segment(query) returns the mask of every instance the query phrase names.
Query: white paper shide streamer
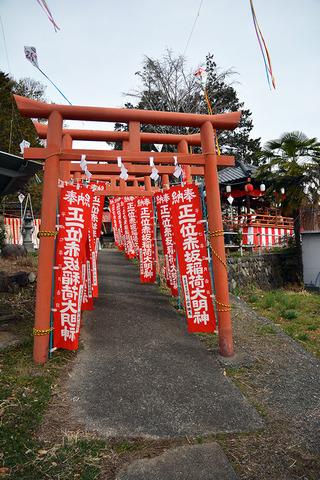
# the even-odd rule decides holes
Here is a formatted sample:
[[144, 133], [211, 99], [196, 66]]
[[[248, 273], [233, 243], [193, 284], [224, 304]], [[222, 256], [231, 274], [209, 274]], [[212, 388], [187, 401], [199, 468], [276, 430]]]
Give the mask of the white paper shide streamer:
[[89, 171], [87, 165], [88, 165], [86, 159], [86, 155], [82, 154], [81, 157], [80, 166], [87, 178], [90, 180], [90, 179], [92, 175]]
[[151, 172], [150, 177], [152, 180], [157, 181], [159, 177], [159, 172], [157, 168], [155, 167], [154, 162], [154, 157], [150, 157], [150, 165], [152, 168]]

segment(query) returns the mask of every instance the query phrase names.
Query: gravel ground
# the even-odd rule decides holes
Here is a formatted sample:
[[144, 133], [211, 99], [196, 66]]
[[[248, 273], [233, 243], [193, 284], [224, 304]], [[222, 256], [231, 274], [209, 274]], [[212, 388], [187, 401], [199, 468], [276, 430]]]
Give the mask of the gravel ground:
[[246, 396], [256, 407], [264, 417], [266, 428], [258, 434], [228, 437], [222, 439], [227, 454], [237, 469], [240, 478], [254, 480], [320, 479], [320, 376], [319, 361], [267, 319], [259, 317], [250, 307], [239, 299], [233, 298], [234, 335], [237, 355], [233, 365], [225, 363], [227, 372]]

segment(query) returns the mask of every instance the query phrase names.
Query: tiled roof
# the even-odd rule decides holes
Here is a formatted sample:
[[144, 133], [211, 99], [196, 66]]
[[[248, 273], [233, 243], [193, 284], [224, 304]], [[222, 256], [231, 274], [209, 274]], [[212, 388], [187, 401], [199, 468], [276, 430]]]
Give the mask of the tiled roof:
[[3, 195], [19, 191], [35, 173], [39, 172], [43, 167], [41, 163], [34, 161], [26, 161], [21, 157], [0, 151], [0, 195]]
[[256, 173], [258, 167], [240, 162], [238, 161], [234, 167], [228, 167], [223, 169], [219, 171], [218, 176], [219, 174], [219, 184], [227, 184], [235, 182], [244, 181], [250, 176], [254, 177]]

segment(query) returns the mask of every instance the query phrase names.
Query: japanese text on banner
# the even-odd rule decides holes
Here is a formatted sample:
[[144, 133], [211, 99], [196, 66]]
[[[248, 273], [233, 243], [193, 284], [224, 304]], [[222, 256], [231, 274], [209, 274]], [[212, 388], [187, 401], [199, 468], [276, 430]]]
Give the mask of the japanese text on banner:
[[156, 280], [155, 255], [154, 221], [152, 199], [149, 197], [137, 197], [137, 209], [138, 231], [140, 262], [140, 281], [143, 283], [154, 283]]
[[214, 332], [215, 328], [215, 318], [212, 297], [212, 289], [207, 254], [206, 240], [204, 230], [199, 190], [197, 186], [188, 184], [184, 186], [173, 187], [169, 190], [171, 201], [171, 216], [177, 253], [182, 286], [184, 294], [185, 306], [189, 332], [201, 332], [205, 333]]
[[178, 296], [178, 283], [176, 261], [176, 251], [173, 237], [173, 233], [170, 210], [170, 196], [168, 192], [157, 192], [155, 195], [157, 210], [158, 221], [162, 240], [164, 257], [165, 271], [165, 276], [167, 285], [171, 290], [173, 296]]
[[54, 306], [54, 347], [74, 350], [78, 348], [78, 340], [80, 328], [81, 312], [83, 289], [82, 263], [85, 255], [85, 248], [89, 226], [92, 200], [92, 193], [89, 188], [69, 185], [61, 188], [60, 207], [60, 225], [56, 247], [56, 258]]

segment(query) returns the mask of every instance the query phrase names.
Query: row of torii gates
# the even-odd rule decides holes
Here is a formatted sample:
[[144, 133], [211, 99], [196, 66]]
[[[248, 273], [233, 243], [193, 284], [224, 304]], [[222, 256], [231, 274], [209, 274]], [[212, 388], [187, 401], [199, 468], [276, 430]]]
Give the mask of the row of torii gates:
[[[34, 123], [39, 137], [47, 140], [45, 148], [26, 148], [23, 156], [27, 160], [44, 160], [44, 176], [41, 218], [41, 232], [56, 232], [56, 217], [59, 180], [82, 179], [81, 156], [86, 154], [86, 161], [95, 163], [88, 164], [92, 176], [91, 180], [107, 180], [109, 184], [100, 194], [108, 196], [123, 195], [152, 195], [150, 155], [162, 179], [162, 188], [169, 188], [169, 177], [175, 170], [173, 155], [177, 158], [178, 164], [185, 167], [186, 182], [192, 182], [192, 176], [204, 176], [206, 193], [210, 245], [213, 253], [214, 282], [217, 302], [220, 355], [229, 357], [234, 355], [226, 262], [218, 176], [218, 166], [234, 166], [234, 157], [216, 154], [216, 130], [234, 130], [240, 122], [241, 112], [234, 112], [216, 115], [206, 115], [158, 111], [47, 104], [15, 95], [15, 100], [21, 114], [29, 118], [48, 119], [48, 125]], [[54, 235], [41, 235], [40, 241], [34, 329], [44, 334], [34, 336], [34, 359], [36, 363], [45, 363], [48, 357], [51, 303], [52, 295], [52, 275], [55, 253]], [[128, 132], [97, 130], [63, 129], [64, 120], [72, 120], [102, 122], [119, 122], [128, 124]], [[188, 135], [174, 134], [145, 133], [141, 132], [141, 125], [161, 125], [199, 128], [201, 133]], [[112, 142], [120, 142], [123, 150], [74, 149], [73, 140]], [[141, 144], [167, 144], [177, 146], [177, 153], [141, 151]], [[127, 181], [119, 179], [119, 167], [116, 161], [120, 155], [129, 176]], [[189, 153], [189, 146], [201, 146], [202, 154]]]

